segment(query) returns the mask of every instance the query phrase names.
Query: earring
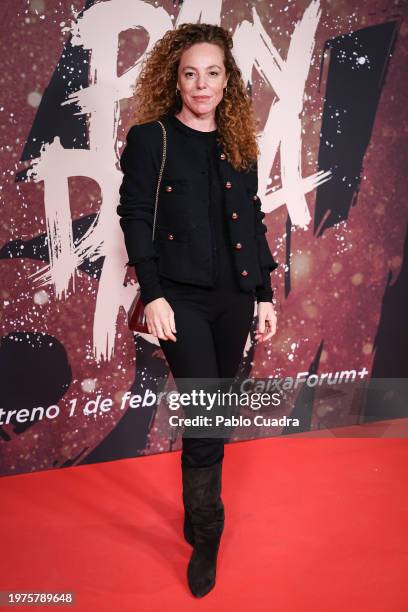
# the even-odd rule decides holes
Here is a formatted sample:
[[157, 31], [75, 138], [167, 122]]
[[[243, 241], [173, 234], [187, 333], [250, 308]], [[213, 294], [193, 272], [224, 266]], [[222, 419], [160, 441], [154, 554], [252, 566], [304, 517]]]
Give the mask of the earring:
[[225, 86], [224, 91], [226, 95], [227, 93], [227, 86]]

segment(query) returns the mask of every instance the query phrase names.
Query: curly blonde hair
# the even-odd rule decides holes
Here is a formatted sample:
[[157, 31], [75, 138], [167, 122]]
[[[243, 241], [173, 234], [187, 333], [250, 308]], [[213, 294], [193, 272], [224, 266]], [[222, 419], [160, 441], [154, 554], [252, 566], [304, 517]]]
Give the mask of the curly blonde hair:
[[245, 170], [251, 167], [258, 161], [259, 149], [256, 137], [258, 126], [258, 121], [253, 110], [252, 101], [248, 94], [239, 69], [232, 54], [233, 41], [230, 33], [220, 26], [208, 24], [183, 23], [175, 29], [167, 31], [163, 37], [155, 43], [152, 49], [143, 60], [142, 68], [134, 88], [132, 99], [136, 109], [133, 116], [134, 124], [140, 124], [154, 121], [167, 114], [176, 114], [182, 109], [182, 99], [175, 93], [180, 59], [183, 52], [194, 44], [206, 42], [218, 45], [224, 51], [224, 64], [228, 78], [228, 86], [221, 101], [216, 108], [215, 118], [222, 146], [228, 160], [236, 170]]

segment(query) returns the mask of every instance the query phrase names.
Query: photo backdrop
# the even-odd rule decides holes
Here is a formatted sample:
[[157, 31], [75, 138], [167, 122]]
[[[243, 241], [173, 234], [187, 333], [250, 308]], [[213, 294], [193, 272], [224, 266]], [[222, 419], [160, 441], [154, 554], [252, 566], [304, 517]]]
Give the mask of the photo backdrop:
[[[138, 0], [107, 0], [98, 2], [73, 0], [3, 0], [0, 7], [1, 27], [1, 214], [0, 475], [6, 475], [171, 451], [181, 447], [180, 432], [169, 428], [167, 408], [159, 403], [135, 409], [122, 405], [123, 393], [155, 393], [174, 384], [158, 341], [150, 335], [132, 334], [127, 328], [126, 312], [137, 291], [136, 281], [125, 282], [127, 258], [116, 209], [122, 175], [118, 162], [132, 118], [131, 92], [144, 56], [165, 32], [183, 22], [211, 22], [229, 29], [234, 37], [234, 53], [260, 121], [259, 187], [271, 249], [280, 266], [272, 275], [278, 318], [277, 333], [266, 345], [253, 343], [255, 320], [240, 364], [240, 377], [295, 377], [300, 373], [337, 373], [354, 371], [367, 379], [407, 378], [407, 168], [405, 150], [407, 127], [406, 100], [407, 42], [406, 3], [401, 1], [311, 0], [246, 1], [196, 0], [153, 2]], [[358, 396], [329, 394], [327, 388], [299, 386], [283, 413], [300, 417], [303, 431], [401, 415]], [[259, 431], [260, 437], [293, 433], [289, 428]], [[230, 440], [245, 440], [245, 431], [237, 428]]]

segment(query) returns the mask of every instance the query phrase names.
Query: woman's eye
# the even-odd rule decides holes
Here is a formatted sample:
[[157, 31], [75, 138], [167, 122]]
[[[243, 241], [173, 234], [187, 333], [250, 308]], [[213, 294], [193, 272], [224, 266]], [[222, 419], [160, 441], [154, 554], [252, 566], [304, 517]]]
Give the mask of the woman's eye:
[[[192, 72], [188, 72], [184, 73], [186, 77], [189, 77], [190, 75], [194, 76], [194, 73]], [[211, 71], [210, 74], [212, 75], [217, 76], [220, 74], [216, 71]]]

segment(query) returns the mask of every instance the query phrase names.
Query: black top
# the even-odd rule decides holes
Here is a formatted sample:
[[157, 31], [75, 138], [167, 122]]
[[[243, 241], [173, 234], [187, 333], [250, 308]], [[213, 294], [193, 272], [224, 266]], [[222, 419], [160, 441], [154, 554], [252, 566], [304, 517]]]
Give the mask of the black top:
[[[239, 291], [239, 285], [237, 280], [231, 248], [231, 242], [228, 229], [223, 200], [224, 194], [221, 184], [221, 180], [216, 162], [216, 139], [219, 134], [217, 130], [206, 132], [191, 128], [174, 116], [168, 116], [169, 120], [177, 123], [178, 128], [193, 137], [206, 151], [210, 196], [210, 217], [212, 234], [216, 251], [213, 260], [213, 280], [215, 285], [219, 278], [220, 258], [224, 258], [224, 262], [228, 267], [229, 274], [222, 276], [223, 288], [227, 282], [233, 288]], [[157, 268], [157, 259], [148, 258], [135, 264], [135, 268], [140, 286], [142, 303], [146, 306], [150, 302], [160, 297], [164, 297]], [[271, 287], [270, 274], [269, 270], [262, 268], [263, 286], [262, 290], [257, 292], [257, 301], [272, 301], [273, 291]]]

